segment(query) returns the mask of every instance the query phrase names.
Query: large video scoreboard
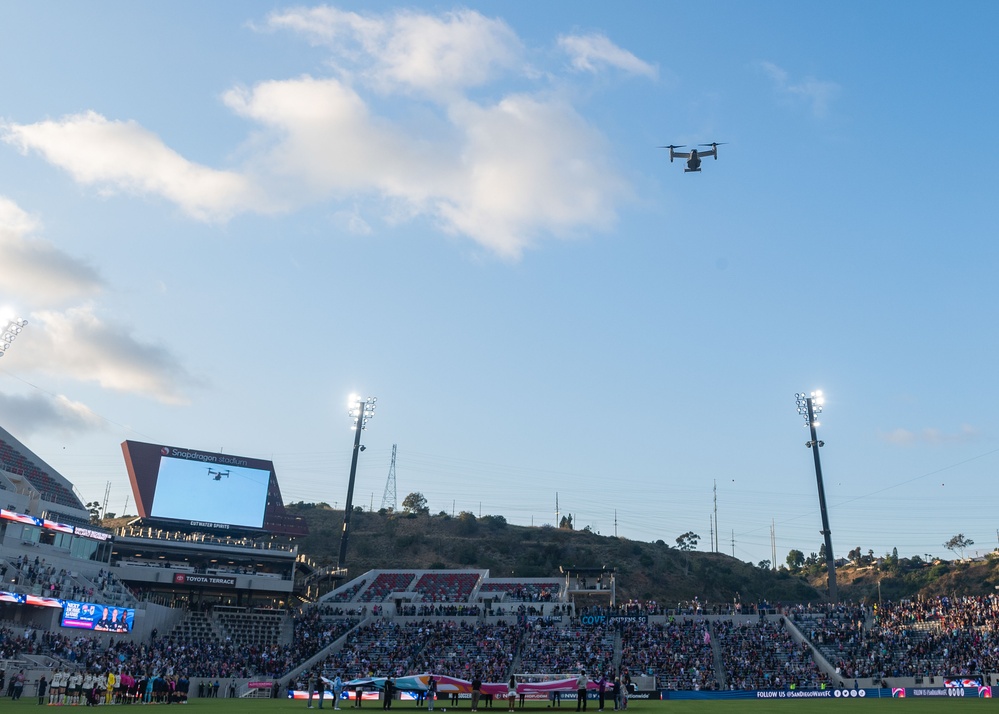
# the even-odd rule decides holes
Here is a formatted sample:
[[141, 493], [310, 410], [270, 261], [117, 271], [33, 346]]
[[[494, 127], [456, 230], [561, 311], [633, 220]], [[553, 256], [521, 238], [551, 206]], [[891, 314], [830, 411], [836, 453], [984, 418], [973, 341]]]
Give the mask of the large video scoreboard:
[[292, 518], [285, 512], [272, 461], [215, 452], [130, 441], [124, 441], [122, 447], [137, 509], [141, 518], [166, 521], [213, 530], [257, 530], [290, 535], [305, 535], [308, 531], [304, 521]]

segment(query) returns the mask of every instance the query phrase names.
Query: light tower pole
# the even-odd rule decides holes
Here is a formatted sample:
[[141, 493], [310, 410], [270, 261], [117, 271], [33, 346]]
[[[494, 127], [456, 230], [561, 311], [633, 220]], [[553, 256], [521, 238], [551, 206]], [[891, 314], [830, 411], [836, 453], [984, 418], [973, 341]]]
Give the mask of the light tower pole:
[[819, 448], [824, 446], [824, 442], [817, 439], [816, 427], [820, 425], [815, 417], [821, 413], [824, 401], [821, 391], [814, 391], [808, 394], [802, 392], [795, 395], [799, 414], [803, 416], [806, 425], [810, 431], [810, 440], [804, 445], [812, 449], [818, 492], [820, 509], [826, 554], [829, 599], [834, 603], [838, 601], [838, 590], [836, 580], [835, 559], [833, 551], [819, 453]]
[[4, 355], [23, 328], [28, 324], [26, 320], [18, 318], [9, 320], [2, 333], [0, 333], [0, 358]]
[[377, 397], [363, 398], [352, 394], [348, 401], [349, 405], [348, 415], [352, 420], [352, 428], [355, 434], [351, 464], [341, 540], [337, 564], [337, 568], [345, 568], [346, 555], [349, 535], [349, 527], [353, 506], [352, 502], [356, 473], [359, 452], [366, 448], [360, 444], [361, 431], [365, 429], [368, 419], [373, 418]]

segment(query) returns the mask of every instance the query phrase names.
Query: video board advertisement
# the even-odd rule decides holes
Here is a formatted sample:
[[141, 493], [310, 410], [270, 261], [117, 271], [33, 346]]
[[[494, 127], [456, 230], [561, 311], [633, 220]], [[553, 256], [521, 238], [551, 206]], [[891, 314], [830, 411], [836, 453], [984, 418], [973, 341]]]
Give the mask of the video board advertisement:
[[62, 627], [117, 633], [126, 633], [132, 630], [134, 623], [134, 609], [114, 606], [63, 600]]

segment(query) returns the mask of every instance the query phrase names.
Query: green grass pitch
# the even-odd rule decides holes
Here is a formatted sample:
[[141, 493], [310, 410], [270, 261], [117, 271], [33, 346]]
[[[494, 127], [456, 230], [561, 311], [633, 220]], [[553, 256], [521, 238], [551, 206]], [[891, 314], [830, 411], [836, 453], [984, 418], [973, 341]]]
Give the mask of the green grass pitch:
[[[753, 714], [841, 714], [870, 714], [888, 711], [904, 714], [956, 714], [984, 712], [999, 714], [999, 700], [972, 698], [899, 699], [763, 700], [723, 701], [634, 701], [629, 704], [628, 714], [735, 714], [746, 712]], [[115, 710], [138, 714], [151, 708], [172, 711], [176, 706], [176, 714], [194, 713], [215, 714], [287, 714], [307, 711], [306, 702], [286, 699], [192, 699], [188, 705], [137, 705], [101, 707], [104, 711]], [[36, 697], [23, 697], [19, 702], [12, 702], [6, 698], [0, 698], [0, 711], [52, 711], [38, 706]], [[382, 711], [380, 702], [365, 702], [360, 713], [348, 706], [341, 709], [342, 714], [361, 714]], [[390, 710], [396, 714], [413, 714], [426, 711], [406, 702], [396, 702]], [[527, 705], [523, 711], [529, 714], [553, 714], [546, 704]], [[469, 709], [466, 703], [456, 708], [448, 707], [448, 714], [469, 714]], [[506, 714], [506, 707], [496, 706], [492, 710], [480, 708], [480, 714]], [[574, 706], [556, 708], [559, 713], [574, 714]], [[587, 714], [596, 714], [596, 707], [588, 707]], [[323, 712], [332, 712], [332, 707], [325, 705]], [[604, 714], [613, 714], [613, 709], [606, 709]], [[443, 710], [438, 704], [435, 714]], [[64, 706], [56, 711], [67, 711]], [[74, 708], [86, 712], [84, 707]]]

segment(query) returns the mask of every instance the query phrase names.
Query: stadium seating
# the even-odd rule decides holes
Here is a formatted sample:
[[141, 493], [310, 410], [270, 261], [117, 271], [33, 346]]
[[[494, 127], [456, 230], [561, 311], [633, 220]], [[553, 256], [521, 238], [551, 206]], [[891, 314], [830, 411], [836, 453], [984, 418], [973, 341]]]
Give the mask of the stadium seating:
[[76, 495], [59, 480], [49, 475], [10, 444], [0, 438], [0, 468], [10, 473], [23, 476], [35, 490], [39, 492], [44, 500], [77, 509], [82, 509], [83, 505]]
[[417, 575], [413, 572], [381, 572], [374, 580], [369, 587], [362, 591], [358, 598], [359, 602], [383, 602], [391, 592], [406, 591]]
[[442, 571], [444, 572], [429, 572], [422, 575], [413, 589], [422, 595], [423, 599], [428, 601], [453, 603], [466, 602], [474, 589], [480, 577], [478, 573]]

